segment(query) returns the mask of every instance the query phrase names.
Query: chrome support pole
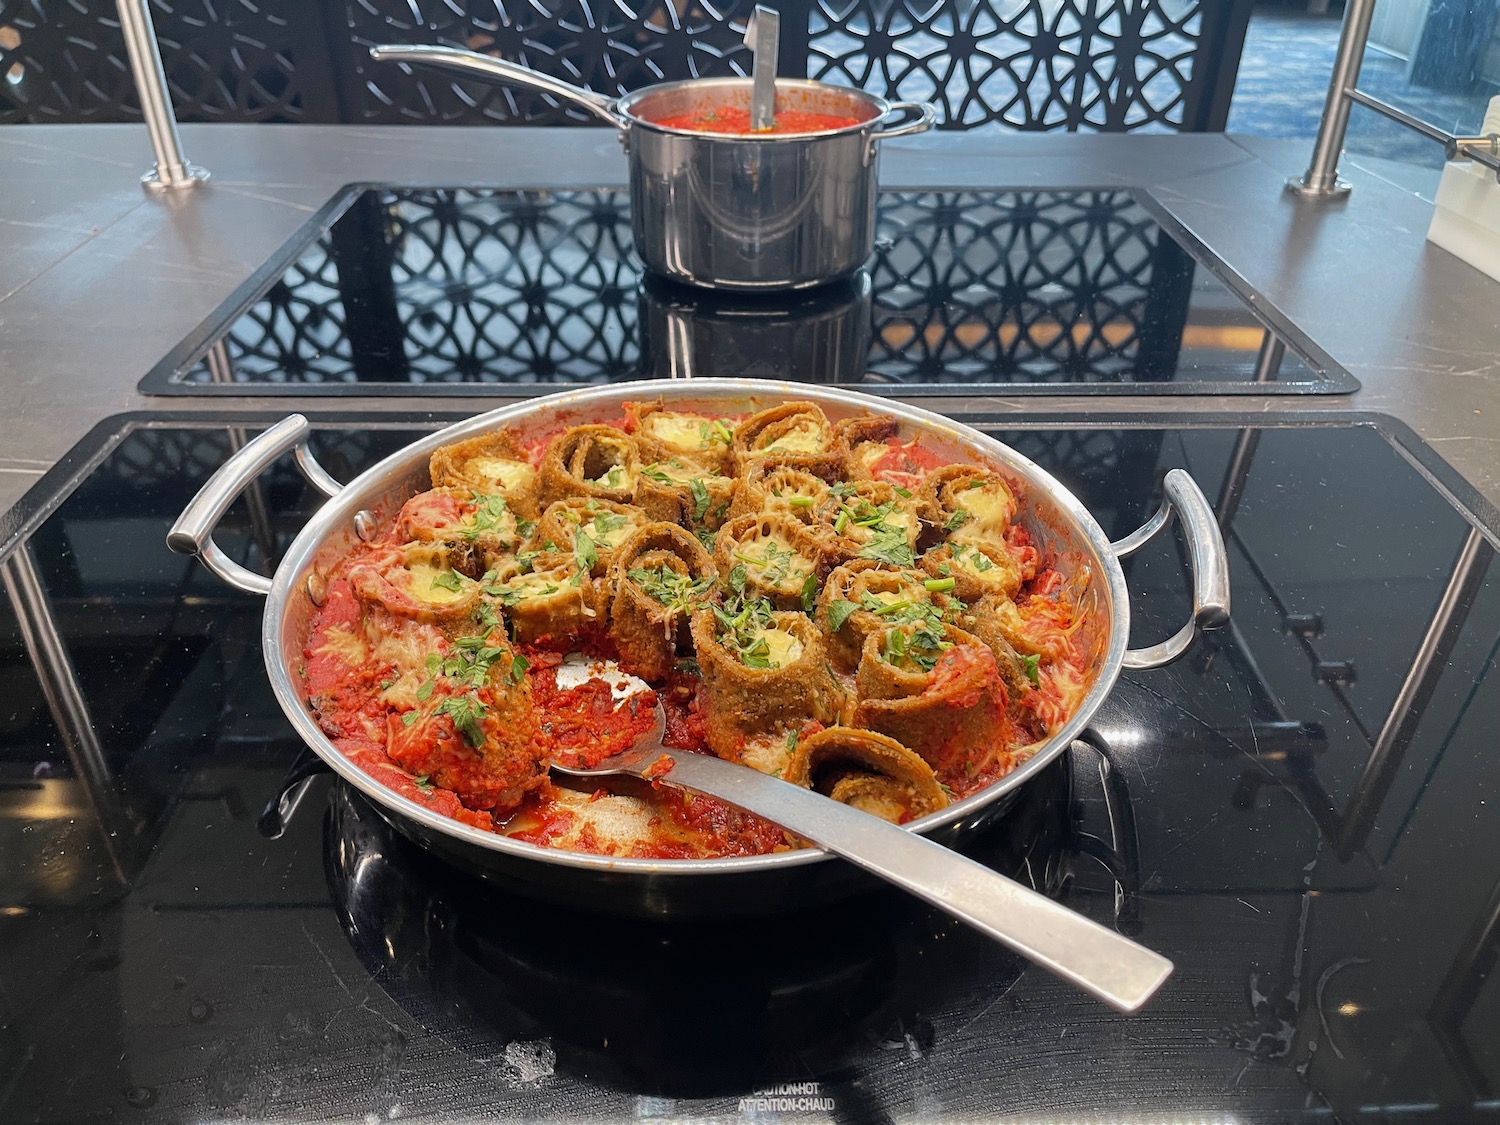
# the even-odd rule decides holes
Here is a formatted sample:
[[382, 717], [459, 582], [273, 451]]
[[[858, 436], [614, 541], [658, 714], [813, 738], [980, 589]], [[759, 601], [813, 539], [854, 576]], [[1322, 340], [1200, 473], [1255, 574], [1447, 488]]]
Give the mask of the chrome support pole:
[[116, 783], [42, 580], [36, 569], [29, 543], [22, 542], [0, 565], [0, 578], [18, 621], [24, 646], [39, 681], [71, 766], [94, 810], [114, 872], [123, 883], [126, 879], [126, 854], [137, 829], [117, 790]]
[[1414, 660], [1372, 748], [1363, 773], [1343, 815], [1340, 833], [1335, 845], [1339, 855], [1347, 859], [1365, 843], [1433, 694], [1495, 552], [1478, 529], [1471, 527], [1454, 564], [1453, 571]]
[[156, 160], [155, 169], [143, 176], [142, 181], [147, 187], [158, 190], [193, 187], [209, 179], [208, 171], [187, 161], [183, 153], [164, 69], [149, 9], [149, 0], [116, 0], [116, 6], [144, 119], [149, 133]]
[[1302, 197], [1318, 199], [1340, 198], [1348, 194], [1351, 185], [1339, 178], [1338, 165], [1345, 139], [1351, 105], [1348, 93], [1356, 87], [1374, 11], [1374, 0], [1348, 0], [1329, 88], [1310, 165], [1302, 177], [1287, 181], [1286, 190]]

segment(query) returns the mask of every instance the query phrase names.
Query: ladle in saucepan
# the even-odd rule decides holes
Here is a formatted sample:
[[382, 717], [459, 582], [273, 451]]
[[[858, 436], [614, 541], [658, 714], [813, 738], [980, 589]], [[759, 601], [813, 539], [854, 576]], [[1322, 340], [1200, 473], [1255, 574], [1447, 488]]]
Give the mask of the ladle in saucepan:
[[[928, 902], [1124, 1012], [1137, 1010], [1165, 980], [1174, 967], [1169, 960], [1039, 893], [949, 849], [877, 817], [753, 769], [708, 755], [664, 747], [665, 711], [658, 700], [653, 729], [629, 749], [586, 767], [553, 760], [551, 771], [568, 777], [593, 778], [624, 774], [666, 782], [715, 797], [756, 814]], [[606, 681], [619, 701], [651, 688], [608, 662], [580, 667], [576, 656], [563, 666], [570, 684], [594, 677]]]

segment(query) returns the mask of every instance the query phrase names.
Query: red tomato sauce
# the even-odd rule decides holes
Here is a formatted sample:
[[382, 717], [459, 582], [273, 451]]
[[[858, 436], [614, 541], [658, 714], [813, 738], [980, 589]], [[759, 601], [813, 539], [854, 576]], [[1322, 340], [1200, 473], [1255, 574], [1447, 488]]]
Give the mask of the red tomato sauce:
[[630, 748], [654, 727], [655, 691], [646, 691], [618, 700], [614, 699], [609, 684], [599, 679], [591, 679], [576, 687], [563, 690], [558, 688], [555, 669], [538, 669], [531, 674], [532, 697], [538, 720], [538, 746], [544, 749], [548, 758], [580, 768], [592, 768], [605, 759]]
[[784, 135], [812, 133], [847, 128], [861, 123], [863, 119], [853, 116], [824, 114], [798, 110], [777, 111], [772, 128], [768, 130], [755, 130], [751, 128], [749, 108], [718, 107], [659, 119], [653, 123], [663, 128], [684, 131], [734, 135]]

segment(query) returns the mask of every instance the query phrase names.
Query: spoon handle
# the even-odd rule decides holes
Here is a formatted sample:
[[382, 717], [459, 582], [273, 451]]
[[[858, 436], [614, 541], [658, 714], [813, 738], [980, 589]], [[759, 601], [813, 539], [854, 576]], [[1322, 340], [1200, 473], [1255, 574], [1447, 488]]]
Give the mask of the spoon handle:
[[[1165, 980], [1174, 967], [1169, 960], [1037, 892], [951, 850], [876, 817], [749, 768], [705, 755], [665, 751], [675, 764], [663, 780], [722, 799], [765, 818], [929, 902], [1122, 1011], [1131, 1012], [1140, 1007]], [[643, 759], [648, 763], [660, 757], [654, 750]]]

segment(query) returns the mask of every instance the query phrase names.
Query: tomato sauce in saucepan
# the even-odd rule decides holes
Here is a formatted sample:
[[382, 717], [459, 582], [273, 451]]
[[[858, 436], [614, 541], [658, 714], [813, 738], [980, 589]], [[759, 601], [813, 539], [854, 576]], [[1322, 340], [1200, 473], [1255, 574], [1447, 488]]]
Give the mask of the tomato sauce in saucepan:
[[672, 130], [734, 135], [785, 135], [813, 133], [845, 128], [862, 123], [863, 118], [845, 114], [834, 115], [798, 110], [777, 111], [771, 130], [752, 130], [749, 108], [718, 107], [709, 109], [701, 109], [656, 120], [654, 124]]

